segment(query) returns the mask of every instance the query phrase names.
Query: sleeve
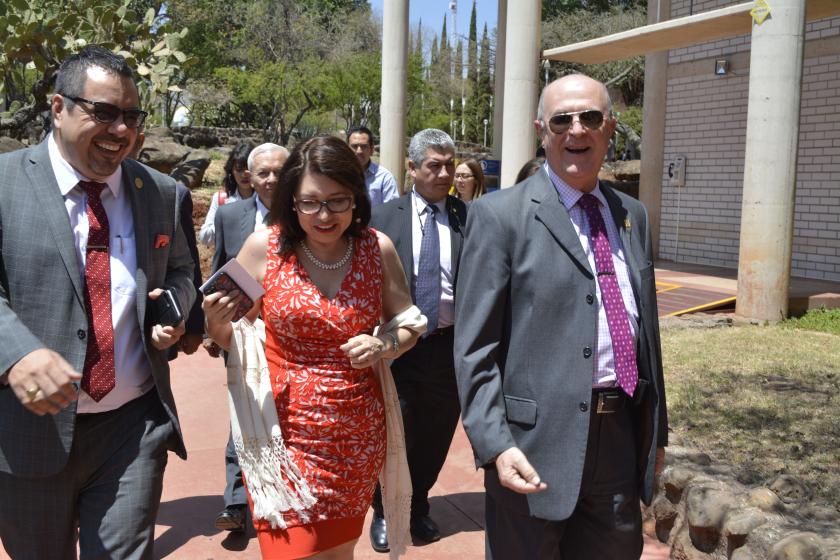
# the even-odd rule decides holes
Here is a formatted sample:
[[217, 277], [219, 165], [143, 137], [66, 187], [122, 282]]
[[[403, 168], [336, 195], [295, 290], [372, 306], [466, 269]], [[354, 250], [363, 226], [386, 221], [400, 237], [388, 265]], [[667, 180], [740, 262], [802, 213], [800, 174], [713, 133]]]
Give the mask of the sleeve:
[[207, 247], [211, 247], [215, 241], [215, 216], [219, 205], [218, 203], [219, 193], [217, 192], [212, 195], [211, 203], [203, 224], [200, 229], [199, 236], [199, 241]]
[[190, 310], [196, 298], [196, 289], [193, 284], [194, 262], [188, 247], [185, 234], [182, 226], [180, 210], [181, 202], [173, 183], [175, 206], [175, 238], [169, 253], [164, 287], [174, 289], [182, 310]]
[[493, 208], [480, 200], [470, 208], [457, 283], [461, 286], [480, 286], [480, 289], [461, 289], [457, 291], [454, 351], [457, 381], [462, 410], [462, 421], [473, 448], [478, 467], [491, 463], [502, 452], [516, 445], [507, 422], [503, 397], [500, 349], [505, 329], [504, 317], [508, 302], [511, 272], [510, 236]]
[[392, 173], [386, 170], [384, 170], [381, 187], [381, 203], [385, 203], [399, 197], [399, 195], [395, 179]]
[[215, 248], [212, 263], [211, 273], [214, 273], [228, 261], [225, 249], [224, 230], [222, 218], [222, 214], [216, 212], [214, 218], [215, 244]]
[[[188, 248], [194, 265], [193, 284], [197, 292], [202, 283], [202, 277], [199, 252], [197, 247], [194, 224], [192, 215], [193, 211], [193, 204], [190, 191], [182, 185], [178, 184], [180, 207], [179, 211], [181, 227], [184, 232]], [[186, 319], [186, 333], [204, 333], [204, 315], [201, 306], [201, 299], [197, 297]]]

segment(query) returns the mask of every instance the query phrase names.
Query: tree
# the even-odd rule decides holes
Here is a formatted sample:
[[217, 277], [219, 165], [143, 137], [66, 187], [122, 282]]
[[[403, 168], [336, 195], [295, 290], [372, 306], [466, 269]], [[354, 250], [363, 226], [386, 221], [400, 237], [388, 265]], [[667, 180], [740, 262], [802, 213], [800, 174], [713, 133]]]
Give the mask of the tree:
[[142, 105], [154, 110], [156, 99], [169, 93], [180, 93], [183, 83], [182, 70], [193, 61], [179, 49], [180, 42], [187, 34], [186, 28], [175, 34], [169, 24], [158, 19], [158, 13], [151, 6], [141, 19], [131, 8], [133, 0], [13, 0], [0, 3], [0, 60], [5, 79], [0, 83], [0, 94], [4, 95], [8, 106], [6, 113], [0, 114], [0, 131], [18, 137], [28, 134], [37, 135], [27, 131], [49, 110], [48, 95], [52, 90], [59, 65], [67, 57], [89, 44], [98, 44], [122, 55], [139, 76], [138, 88]]
[[467, 69], [468, 67], [468, 82], [472, 85], [477, 84], [478, 69], [477, 64], [478, 51], [477, 34], [477, 23], [476, 0], [473, 0], [473, 4], [472, 9], [469, 29], [468, 58]]

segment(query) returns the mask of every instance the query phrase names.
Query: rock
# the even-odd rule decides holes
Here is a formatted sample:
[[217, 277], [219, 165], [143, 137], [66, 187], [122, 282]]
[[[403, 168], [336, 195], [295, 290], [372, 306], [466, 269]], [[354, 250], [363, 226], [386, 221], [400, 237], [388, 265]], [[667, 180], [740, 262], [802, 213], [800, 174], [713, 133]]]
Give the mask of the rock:
[[812, 533], [801, 532], [790, 535], [779, 541], [771, 548], [769, 560], [820, 560], [824, 558], [821, 543], [821, 539], [816, 534]]
[[211, 157], [208, 152], [201, 150], [195, 150], [188, 155], [185, 161], [179, 164], [172, 170], [170, 174], [175, 180], [184, 183], [190, 190], [200, 187], [205, 173], [211, 162]]
[[726, 516], [723, 525], [722, 533], [727, 542], [727, 553], [731, 556], [733, 551], [744, 546], [748, 536], [755, 528], [764, 524], [767, 520], [766, 514], [761, 510], [754, 507], [744, 509], [730, 510]]
[[721, 528], [725, 517], [730, 508], [735, 504], [735, 497], [723, 487], [710, 485], [700, 485], [689, 488], [686, 500], [686, 518], [688, 522], [691, 541], [696, 548], [703, 552], [712, 552], [718, 547]]
[[154, 127], [145, 128], [144, 132], [147, 139], [152, 138], [166, 138], [174, 140], [175, 136], [174, 132], [169, 128], [161, 126]]
[[0, 137], [0, 154], [15, 151], [26, 147], [24, 144], [17, 140], [10, 137]]
[[639, 181], [641, 168], [641, 164], [640, 160], [632, 160], [624, 161], [618, 160], [613, 163], [613, 173], [618, 181]]
[[684, 467], [675, 466], [666, 468], [662, 474], [662, 481], [667, 497], [671, 502], [676, 503], [680, 501], [683, 492], [688, 485], [699, 474], [695, 471]]
[[748, 493], [748, 502], [752, 505], [766, 512], [780, 512], [784, 511], [784, 506], [780, 498], [773, 492], [766, 488], [755, 488]]
[[808, 504], [799, 509], [800, 514], [810, 519], [827, 522], [833, 521], [838, 522], [838, 513], [834, 508], [812, 504]]
[[736, 550], [729, 555], [729, 560], [759, 560], [759, 558], [755, 556], [747, 549], [742, 547]]
[[767, 487], [778, 495], [785, 503], [798, 503], [808, 498], [808, 492], [805, 486], [800, 480], [795, 477], [790, 475], [783, 474], [776, 477]]
[[153, 136], [147, 137], [143, 148], [139, 156], [139, 161], [165, 174], [169, 174], [180, 163], [185, 160], [191, 150], [177, 143], [170, 138]]
[[660, 495], [654, 501], [651, 506], [654, 519], [654, 529], [656, 537], [659, 541], [664, 543], [668, 542], [672, 530], [678, 515], [677, 510], [673, 503], [664, 496]]

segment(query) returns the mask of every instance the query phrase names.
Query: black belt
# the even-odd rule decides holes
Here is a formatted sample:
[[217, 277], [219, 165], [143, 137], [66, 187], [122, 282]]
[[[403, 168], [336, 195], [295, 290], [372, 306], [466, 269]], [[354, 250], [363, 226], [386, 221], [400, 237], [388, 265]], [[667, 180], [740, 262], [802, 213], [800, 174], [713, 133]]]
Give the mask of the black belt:
[[620, 388], [600, 388], [592, 390], [592, 400], [596, 414], [610, 414], [621, 410], [630, 402], [626, 393]]

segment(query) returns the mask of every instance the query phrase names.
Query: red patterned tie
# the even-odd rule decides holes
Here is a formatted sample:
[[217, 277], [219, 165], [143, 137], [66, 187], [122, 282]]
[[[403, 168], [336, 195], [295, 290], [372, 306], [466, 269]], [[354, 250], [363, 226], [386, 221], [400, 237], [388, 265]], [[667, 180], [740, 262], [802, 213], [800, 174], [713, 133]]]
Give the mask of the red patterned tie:
[[109, 222], [100, 197], [102, 191], [107, 184], [81, 181], [79, 185], [87, 194], [87, 214], [89, 226], [86, 255], [84, 295], [88, 319], [88, 339], [81, 388], [97, 402], [108, 394], [115, 386], [114, 336], [112, 322], [111, 288], [109, 254]]
[[629, 319], [615, 272], [611, 250], [604, 221], [600, 211], [598, 198], [590, 194], [583, 194], [578, 203], [587, 215], [590, 230], [589, 234], [595, 257], [596, 271], [603, 303], [606, 314], [613, 350], [616, 377], [619, 385], [628, 395], [632, 396], [637, 385], [638, 373], [634, 340], [630, 330]]

